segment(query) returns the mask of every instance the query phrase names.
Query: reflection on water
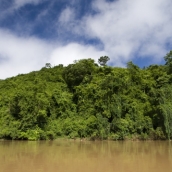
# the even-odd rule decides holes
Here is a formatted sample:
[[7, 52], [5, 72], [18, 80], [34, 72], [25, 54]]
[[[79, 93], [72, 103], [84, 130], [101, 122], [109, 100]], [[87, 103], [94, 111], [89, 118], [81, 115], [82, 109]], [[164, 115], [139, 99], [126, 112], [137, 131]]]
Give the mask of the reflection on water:
[[87, 141], [79, 142], [81, 141], [61, 140], [54, 141], [40, 141], [36, 142], [22, 141], [0, 141], [0, 172], [67, 172], [166, 172], [170, 172], [172, 169], [172, 143], [167, 141], [134, 141], [136, 142], [128, 141], [121, 141], [117, 142], [109, 141], [94, 141], [96, 142]]

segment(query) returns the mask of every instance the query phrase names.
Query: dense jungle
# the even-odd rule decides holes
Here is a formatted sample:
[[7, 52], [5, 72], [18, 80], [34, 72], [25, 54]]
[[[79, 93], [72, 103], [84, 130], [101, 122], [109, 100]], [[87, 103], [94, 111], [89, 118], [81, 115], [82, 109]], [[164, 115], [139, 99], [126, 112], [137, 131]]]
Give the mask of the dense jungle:
[[85, 138], [93, 140], [98, 139], [124, 140], [129, 139], [133, 140], [138, 139], [145, 140], [150, 139], [155, 140], [172, 138], [172, 50], [164, 57], [165, 65], [158, 65], [154, 64], [147, 67], [141, 68], [131, 62], [126, 63], [126, 68], [114, 67], [108, 66], [109, 57], [103, 56], [96, 62], [92, 59], [82, 59], [66, 66], [61, 65], [53, 66], [48, 62], [40, 71], [33, 71], [27, 74], [23, 74], [3, 80], [0, 80], [0, 139], [21, 140], [46, 140], [55, 139], [60, 137], [65, 138]]

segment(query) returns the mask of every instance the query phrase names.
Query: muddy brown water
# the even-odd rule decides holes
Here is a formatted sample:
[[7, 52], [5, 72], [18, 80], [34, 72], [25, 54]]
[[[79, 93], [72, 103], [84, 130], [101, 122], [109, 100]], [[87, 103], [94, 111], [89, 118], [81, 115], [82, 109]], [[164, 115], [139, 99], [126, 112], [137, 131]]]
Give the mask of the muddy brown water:
[[0, 141], [0, 172], [172, 172], [172, 143], [168, 141], [118, 141], [85, 141], [61, 140], [54, 141]]

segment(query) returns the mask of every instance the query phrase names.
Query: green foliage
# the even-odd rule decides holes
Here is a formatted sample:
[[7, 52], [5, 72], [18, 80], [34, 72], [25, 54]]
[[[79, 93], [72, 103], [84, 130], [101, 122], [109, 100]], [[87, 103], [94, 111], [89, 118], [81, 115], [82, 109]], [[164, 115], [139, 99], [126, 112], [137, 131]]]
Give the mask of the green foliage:
[[65, 68], [63, 73], [63, 77], [67, 84], [70, 89], [73, 90], [75, 86], [77, 86], [84, 80], [88, 82], [92, 79], [92, 74], [94, 73], [94, 69], [96, 65], [94, 61], [95, 60], [89, 59], [81, 59], [83, 60], [75, 61], [75, 64], [70, 64]]
[[166, 63], [165, 64], [167, 68], [167, 72], [170, 74], [172, 74], [172, 51], [168, 52], [170, 53], [167, 53], [165, 57], [164, 58], [164, 59]]
[[34, 71], [28, 74], [24, 74], [4, 80], [0, 80], [0, 138], [9, 139], [29, 140], [54, 139], [58, 137], [78, 138], [103, 139], [123, 140], [126, 139], [172, 139], [172, 90], [171, 86], [172, 82], [172, 76], [171, 67], [172, 69], [171, 51], [165, 57], [166, 65], [152, 65], [147, 68], [141, 69], [136, 65], [131, 62], [127, 62], [127, 68], [120, 68], [107, 66], [106, 64], [109, 59], [107, 56], [100, 57], [99, 61], [100, 67], [91, 59], [85, 59], [73, 62], [75, 64], [70, 64], [66, 67], [60, 65], [52, 67], [48, 62], [40, 71]]
[[160, 109], [162, 112], [163, 117], [164, 121], [164, 125], [167, 136], [169, 140], [171, 139], [172, 135], [172, 91], [171, 86], [166, 86], [160, 89]]
[[106, 64], [110, 59], [108, 56], [102, 56], [98, 59], [98, 62], [101, 66], [105, 66]]

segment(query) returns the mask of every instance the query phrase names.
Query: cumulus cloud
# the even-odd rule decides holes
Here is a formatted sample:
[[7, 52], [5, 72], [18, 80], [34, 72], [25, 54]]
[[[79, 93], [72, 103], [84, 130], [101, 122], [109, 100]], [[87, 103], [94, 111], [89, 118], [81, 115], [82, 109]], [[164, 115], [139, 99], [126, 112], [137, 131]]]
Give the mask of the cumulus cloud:
[[[1, 79], [19, 74], [20, 73], [26, 73], [34, 70], [38, 70], [45, 65], [45, 63], [49, 62], [53, 65], [63, 64], [67, 65], [71, 63], [75, 60], [87, 58], [92, 58], [96, 60], [101, 56], [108, 55], [112, 64], [116, 66], [124, 66], [129, 61], [137, 58], [137, 63], [139, 58], [148, 58], [145, 60], [156, 63], [160, 63], [163, 59], [163, 56], [170, 50], [170, 46], [172, 46], [172, 0], [131, 0], [116, 0], [111, 2], [104, 0], [94, 0], [92, 3], [92, 13], [87, 12], [85, 16], [78, 17], [74, 7], [65, 6], [60, 15], [56, 16], [56, 22], [52, 23], [52, 27], [58, 25], [57, 30], [59, 37], [52, 42], [47, 41], [47, 40], [31, 36], [29, 37], [19, 37], [14, 33], [0, 28], [0, 77]], [[19, 8], [28, 3], [37, 4], [43, 1], [40, 0], [15, 0], [16, 8]], [[94, 41], [95, 39], [100, 41], [102, 46], [98, 48], [98, 44]], [[41, 15], [47, 15], [46, 11]], [[73, 41], [71, 37], [75, 37]], [[81, 37], [85, 40], [80, 40]], [[85, 45], [84, 42], [88, 42]]]
[[122, 0], [110, 2], [103, 0], [95, 0], [92, 5], [93, 9], [97, 12], [94, 16], [90, 15], [86, 17], [83, 23], [85, 24], [85, 32], [91, 37], [100, 39], [104, 46], [104, 50], [108, 52], [113, 60], [114, 64], [117, 62], [125, 62], [132, 59], [136, 57], [148, 57], [155, 58], [159, 62], [169, 49], [165, 45], [171, 41], [172, 41], [172, 25], [171, 21], [172, 15], [172, 0], [143, 0], [145, 1], [139, 0]]
[[100, 56], [105, 55], [106, 55], [106, 52], [97, 49], [92, 46], [88, 45], [81, 45], [77, 43], [71, 43], [65, 46], [61, 46], [56, 48], [52, 53], [50, 58], [50, 62], [52, 65], [55, 64], [62, 64], [66, 65], [70, 64], [74, 62], [74, 60], [86, 59], [91, 58], [97, 61]]
[[18, 37], [15, 35], [9, 32], [2, 30], [0, 30], [0, 38], [1, 36], [0, 43], [0, 78], [2, 79], [19, 74], [20, 73], [25, 73], [29, 72], [33, 70], [37, 70], [44, 66], [48, 59], [47, 59], [53, 48], [51, 45], [41, 40], [37, 39], [33, 37], [27, 38]]
[[97, 62], [97, 59], [103, 54], [107, 54], [103, 51], [98, 50], [91, 46], [81, 45], [76, 43], [72, 43], [65, 45], [60, 45], [60, 43], [56, 42], [57, 43], [47, 42], [42, 40], [34, 37], [19, 37], [12, 33], [1, 29], [0, 32], [0, 79], [4, 79], [8, 77], [14, 76], [22, 73], [26, 73], [30, 72], [34, 70], [38, 70], [43, 67], [44, 67], [47, 62], [52, 63], [50, 64], [55, 65], [62, 64], [67, 65], [71, 63], [75, 60], [87, 58], [94, 58]]

